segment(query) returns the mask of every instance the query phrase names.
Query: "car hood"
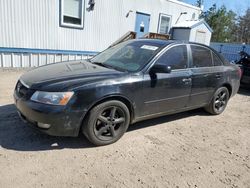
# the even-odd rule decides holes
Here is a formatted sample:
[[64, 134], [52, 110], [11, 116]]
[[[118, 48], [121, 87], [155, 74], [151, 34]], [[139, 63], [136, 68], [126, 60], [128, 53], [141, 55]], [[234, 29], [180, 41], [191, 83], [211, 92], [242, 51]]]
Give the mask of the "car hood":
[[120, 75], [122, 75], [125, 73], [110, 69], [84, 61], [71, 61], [69, 62], [65, 62], [54, 64], [43, 66], [35, 69], [26, 73], [20, 77], [20, 80], [28, 87], [32, 89], [40, 90], [53, 91], [59, 91], [68, 89], [76, 87], [80, 85], [86, 84], [106, 79], [111, 79]]

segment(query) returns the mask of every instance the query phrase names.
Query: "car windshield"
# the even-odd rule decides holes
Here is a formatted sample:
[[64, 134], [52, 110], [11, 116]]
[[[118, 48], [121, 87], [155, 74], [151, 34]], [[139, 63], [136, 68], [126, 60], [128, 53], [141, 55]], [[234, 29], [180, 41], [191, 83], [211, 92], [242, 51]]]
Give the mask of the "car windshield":
[[93, 63], [95, 63], [106, 67], [115, 69], [121, 71], [132, 72], [136, 72], [142, 69], [157, 52], [163, 47], [162, 43], [155, 43], [148, 41], [142, 41], [139, 40], [135, 41], [129, 41], [121, 43], [102, 52], [94, 57], [90, 60]]

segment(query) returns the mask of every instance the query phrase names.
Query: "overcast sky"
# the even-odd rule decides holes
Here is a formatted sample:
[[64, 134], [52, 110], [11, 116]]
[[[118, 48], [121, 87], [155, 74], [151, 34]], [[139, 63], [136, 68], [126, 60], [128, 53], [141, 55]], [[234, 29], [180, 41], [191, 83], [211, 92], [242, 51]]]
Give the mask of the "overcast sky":
[[[214, 3], [216, 3], [218, 7], [224, 4], [227, 8], [232, 10], [239, 15], [243, 15], [248, 7], [250, 7], [250, 0], [204, 0], [204, 10], [206, 10], [210, 8]], [[183, 1], [188, 3], [191, 4], [195, 4], [196, 0], [183, 0]]]

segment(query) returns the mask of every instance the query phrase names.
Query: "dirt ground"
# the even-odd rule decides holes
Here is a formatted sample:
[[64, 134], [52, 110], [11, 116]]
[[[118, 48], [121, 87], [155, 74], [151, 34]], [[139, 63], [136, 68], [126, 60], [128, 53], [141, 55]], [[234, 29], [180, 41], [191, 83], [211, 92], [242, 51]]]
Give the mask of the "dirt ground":
[[138, 123], [130, 127], [128, 131], [117, 143], [102, 147], [94, 147], [82, 136], [74, 138], [51, 137], [38, 132], [25, 125], [18, 117], [12, 98], [13, 88], [18, 78], [26, 70], [0, 70], [0, 188], [16, 187], [23, 188], [46, 187], [60, 188], [77, 187], [166, 187], [174, 188], [191, 187], [217, 187], [250, 188], [250, 90], [241, 90], [236, 96], [231, 99], [225, 112], [218, 116], [212, 116], [201, 110], [196, 110], [146, 121]]

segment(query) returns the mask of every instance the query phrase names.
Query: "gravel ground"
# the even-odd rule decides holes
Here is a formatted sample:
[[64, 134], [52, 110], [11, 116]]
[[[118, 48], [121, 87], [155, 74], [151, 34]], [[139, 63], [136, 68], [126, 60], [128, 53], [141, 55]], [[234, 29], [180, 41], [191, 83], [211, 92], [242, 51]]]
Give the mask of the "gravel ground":
[[130, 127], [128, 131], [117, 143], [102, 147], [94, 147], [82, 136], [74, 138], [51, 137], [38, 132], [25, 125], [18, 117], [12, 98], [13, 89], [18, 77], [27, 70], [0, 70], [0, 184], [0, 188], [17, 187], [22, 188], [45, 187], [61, 188], [76, 187], [171, 187], [217, 187], [250, 188], [250, 90], [241, 89], [239, 93], [231, 99], [225, 112], [218, 116], [212, 116], [201, 110], [196, 110], [146, 121], [138, 123]]

